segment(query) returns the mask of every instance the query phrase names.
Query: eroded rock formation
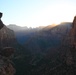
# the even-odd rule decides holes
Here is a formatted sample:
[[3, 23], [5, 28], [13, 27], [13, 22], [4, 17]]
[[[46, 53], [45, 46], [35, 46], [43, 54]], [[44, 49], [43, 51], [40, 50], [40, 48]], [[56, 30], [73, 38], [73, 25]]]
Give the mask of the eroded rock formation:
[[[15, 53], [13, 52], [14, 51], [14, 48], [11, 47], [7, 47], [5, 48], [5, 45], [3, 44], [3, 41], [5, 41], [5, 43], [7, 43], [6, 46], [9, 44], [7, 42], [8, 42], [8, 39], [7, 42], [5, 40], [6, 40], [7, 38], [6, 38], [7, 36], [6, 36], [8, 33], [5, 30], [2, 30], [3, 27], [4, 25], [3, 22], [1, 21], [2, 13], [0, 13], [0, 75], [14, 75], [15, 74], [15, 68], [13, 67], [12, 62], [10, 59], [13, 53]], [[5, 33], [4, 37], [3, 37], [3, 34]], [[1, 49], [1, 45], [3, 49]], [[7, 28], [5, 27], [6, 30]], [[5, 38], [3, 39], [3, 38]], [[4, 40], [2, 41], [2, 40]], [[6, 34], [7, 33], [7, 34]], [[8, 38], [9, 39], [9, 38]]]
[[72, 24], [71, 35], [72, 39], [71, 37], [71, 44], [74, 45], [72, 46], [76, 48], [76, 16], [75, 16]]
[[1, 22], [2, 13], [0, 11], [0, 30], [4, 25], [2, 21]]
[[14, 75], [15, 73], [15, 69], [12, 64], [13, 63], [10, 59], [13, 53], [14, 49], [10, 47], [7, 47], [3, 49], [2, 50], [0, 53], [0, 75]]
[[[65, 57], [67, 67], [66, 67], [68, 71], [67, 70], [67, 75], [76, 75], [76, 16], [75, 16], [72, 24], [72, 28], [71, 28], [70, 32], [66, 38], [67, 38], [67, 40], [65, 44], [67, 43], [67, 49], [65, 46], [66, 54], [66, 59]], [[69, 39], [68, 40], [68, 38], [69, 38]]]

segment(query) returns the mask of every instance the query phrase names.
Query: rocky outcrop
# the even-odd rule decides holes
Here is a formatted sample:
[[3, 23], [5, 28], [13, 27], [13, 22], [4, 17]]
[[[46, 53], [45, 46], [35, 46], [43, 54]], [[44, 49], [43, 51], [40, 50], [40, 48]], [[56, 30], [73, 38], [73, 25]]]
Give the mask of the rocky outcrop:
[[5, 26], [4, 25], [3, 29], [0, 30], [0, 47], [2, 47], [15, 46], [16, 45], [16, 41], [15, 36], [13, 31], [9, 29]]
[[75, 16], [72, 24], [72, 28], [70, 33], [71, 37], [71, 43], [75, 48], [76, 46], [76, 16]]
[[[64, 39], [63, 44], [61, 48], [62, 54], [61, 52], [62, 58], [64, 60], [62, 60], [66, 65], [65, 69], [66, 67], [66, 75], [76, 75], [76, 16], [75, 16], [72, 24], [72, 28], [70, 30], [69, 34], [66, 35]], [[64, 64], [63, 63], [63, 65], [64, 65]]]
[[16, 71], [15, 68], [14, 68], [12, 63], [13, 63], [10, 58], [11, 58], [11, 56], [13, 53], [14, 49], [10, 47], [7, 47], [5, 48], [0, 51], [0, 75], [14, 75]]
[[[20, 62], [21, 62], [21, 58], [22, 60], [26, 54], [27, 56], [27, 50], [26, 52], [25, 48], [22, 47], [17, 41], [14, 34], [14, 31], [6, 27], [1, 20], [0, 18], [0, 74], [1, 75], [13, 75], [19, 72], [20, 74], [20, 69], [22, 69], [17, 67], [21, 65], [20, 63], [19, 64], [17, 63]], [[15, 49], [14, 52], [13, 52], [12, 48]], [[14, 63], [16, 64], [14, 68]], [[2, 16], [0, 13], [0, 17]], [[19, 61], [18, 62], [15, 62], [15, 61]]]
[[[5, 28], [7, 27], [3, 27], [4, 25], [2, 21], [1, 22], [2, 13], [0, 13], [0, 75], [14, 75], [15, 73], [15, 69], [12, 64], [11, 62], [12, 62], [10, 59], [13, 54], [14, 50], [12, 47], [7, 47], [12, 45], [9, 44], [12, 39], [11, 40], [8, 36], [10, 35], [8, 35], [9, 33], [9, 29]], [[11, 31], [11, 30], [10, 29], [10, 31]], [[12, 37], [11, 36], [11, 38], [12, 38]], [[7, 40], [7, 38], [8, 38], [8, 39]], [[10, 41], [9, 42], [9, 40], [10, 40]]]
[[14, 31], [10, 29], [5, 26], [0, 30], [0, 48], [8, 47], [12, 47], [15, 48], [15, 55], [18, 55], [24, 53], [24, 50], [22, 46], [18, 43], [16, 38], [15, 37]]
[[2, 21], [1, 22], [2, 13], [0, 11], [0, 29], [3, 28], [4, 25]]
[[[66, 38], [67, 38], [67, 44], [69, 49], [66, 50], [68, 50], [67, 54], [70, 54], [66, 57], [69, 57], [70, 55], [70, 59], [68, 61], [70, 60], [74, 63], [72, 64], [76, 64], [74, 62], [75, 59], [74, 58], [76, 57], [75, 52], [76, 54], [76, 16], [75, 16], [72, 24], [72, 28], [71, 28], [70, 32]], [[68, 40], [68, 38], [69, 38], [69, 39]]]

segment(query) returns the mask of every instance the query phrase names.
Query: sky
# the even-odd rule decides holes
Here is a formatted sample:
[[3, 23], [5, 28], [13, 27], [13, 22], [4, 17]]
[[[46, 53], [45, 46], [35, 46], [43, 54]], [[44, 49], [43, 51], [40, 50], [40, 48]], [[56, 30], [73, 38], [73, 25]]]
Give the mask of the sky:
[[44, 26], [54, 24], [59, 24], [61, 22], [72, 22], [74, 17], [76, 14], [76, 0], [0, 0], [0, 12], [3, 12], [2, 22], [3, 21], [5, 25], [14, 24], [21, 26], [33, 27]]

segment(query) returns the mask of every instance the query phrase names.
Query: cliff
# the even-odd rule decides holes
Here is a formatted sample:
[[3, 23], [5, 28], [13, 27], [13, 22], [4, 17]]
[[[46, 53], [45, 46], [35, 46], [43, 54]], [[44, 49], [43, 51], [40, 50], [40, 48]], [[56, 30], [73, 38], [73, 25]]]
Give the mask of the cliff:
[[[76, 75], [76, 17], [74, 17], [74, 19], [72, 23], [72, 26], [68, 34], [66, 34], [65, 38], [63, 40], [62, 46], [60, 48], [60, 52], [61, 60], [63, 61], [60, 61], [64, 64], [61, 64], [65, 66], [65, 72], [63, 72], [67, 75]], [[64, 70], [63, 69], [63, 71], [64, 71]]]
[[24, 46], [30, 51], [32, 51], [30, 52], [34, 54], [37, 53], [41, 53], [41, 52], [46, 54], [46, 51], [47, 53], [49, 49], [51, 53], [51, 50], [54, 54], [56, 52], [52, 49], [55, 49], [59, 47], [60, 45], [61, 47], [62, 41], [65, 37], [67, 33], [68, 35], [71, 28], [71, 24], [73, 24], [68, 22], [66, 23], [62, 23], [56, 26], [51, 26], [51, 25], [44, 28], [40, 31], [35, 33], [34, 35], [30, 35], [32, 36], [25, 42]]
[[42, 74], [47, 75], [76, 75], [76, 16], [73, 21], [73, 23], [62, 23], [61, 25], [51, 28], [47, 29], [49, 28], [47, 27], [37, 33], [28, 40], [27, 41], [25, 44], [25, 46], [32, 54], [32, 56], [30, 62], [31, 66], [34, 66], [30, 72], [30, 74], [35, 75], [35, 74], [38, 75]]
[[[14, 68], [17, 66], [14, 67], [14, 61], [13, 61], [14, 59], [20, 59], [21, 55], [25, 53], [25, 49], [21, 45], [19, 45], [15, 37], [13, 30], [10, 29], [8, 28], [3, 24], [3, 22], [1, 21], [2, 13], [0, 13], [0, 75], [14, 75], [16, 73], [16, 69]], [[13, 59], [13, 60], [12, 59]], [[19, 61], [20, 61], [20, 60]]]
[[[13, 39], [8, 37], [11, 37], [7, 34], [9, 34], [9, 31], [13, 32], [11, 30], [7, 29], [4, 25], [2, 21], [1, 22], [2, 13], [0, 13], [0, 75], [14, 75], [15, 73], [15, 69], [12, 64], [10, 59], [11, 57], [11, 55], [13, 55], [14, 48], [13, 50], [12, 47], [10, 43], [11, 42], [12, 44], [11, 40]], [[3, 26], [4, 26], [4, 27], [3, 28]], [[9, 47], [8, 48], [8, 46], [9, 46]], [[7, 48], [6, 49], [6, 47], [7, 47]]]
[[13, 30], [10, 29], [5, 26], [0, 30], [0, 48], [7, 47], [11, 47], [15, 48], [15, 55], [19, 55], [20, 53], [20, 56], [23, 52], [23, 55], [25, 51], [23, 47], [18, 43]]
[[[68, 40], [69, 42], [69, 36], [67, 36], [71, 33], [70, 32], [72, 25], [72, 23], [61, 23], [61, 24], [52, 28], [51, 26], [46, 27], [42, 30], [38, 32], [31, 37], [30, 38], [30, 39], [26, 41], [24, 46], [29, 50], [27, 51], [30, 51], [32, 55], [30, 61], [28, 62], [30, 65], [30, 67], [32, 67], [27, 75], [31, 75], [29, 74], [36, 75], [66, 75], [67, 71], [66, 67], [67, 68], [65, 65], [66, 65], [66, 61], [68, 63], [69, 61], [71, 65], [71, 61], [67, 59], [69, 58], [72, 59], [70, 58], [71, 56], [72, 55], [68, 56], [68, 55], [71, 53], [67, 51], [67, 47], [63, 45], [66, 45], [67, 43]], [[68, 53], [69, 53], [69, 54], [65, 54]], [[68, 45], [69, 47], [69, 44]]]
[[[73, 72], [74, 72], [74, 75], [76, 75], [76, 16], [75, 16], [73, 21], [72, 26], [70, 33], [70, 38], [71, 36], [70, 41], [70, 47], [69, 51], [71, 54], [70, 55], [70, 59], [67, 60], [70, 60], [72, 63], [71, 64]], [[73, 74], [72, 73], [72, 75], [73, 75]]]
[[3, 14], [0, 12], [0, 29], [2, 29], [4, 25], [2, 21], [1, 22], [1, 18]]
[[3, 29], [0, 30], [0, 47], [3, 47], [14, 46], [18, 43], [15, 42], [17, 42], [15, 38], [15, 36], [13, 30], [8, 29], [5, 25], [3, 28]]

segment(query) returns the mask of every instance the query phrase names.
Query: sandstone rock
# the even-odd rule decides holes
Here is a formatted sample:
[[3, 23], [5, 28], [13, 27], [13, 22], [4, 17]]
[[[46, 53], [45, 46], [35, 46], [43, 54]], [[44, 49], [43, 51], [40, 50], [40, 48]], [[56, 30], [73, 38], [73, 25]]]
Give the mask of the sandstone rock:
[[[14, 75], [15, 73], [15, 69], [12, 64], [11, 62], [13, 61], [10, 60], [10, 56], [14, 53], [14, 48], [10, 47], [5, 47], [7, 48], [3, 48], [2, 51], [0, 48], [0, 75]], [[1, 22], [2, 13], [0, 13], [0, 29], [2, 29], [4, 25], [2, 21]], [[2, 34], [4, 33], [0, 31]], [[1, 34], [0, 37], [1, 39]], [[0, 42], [1, 44], [1, 40]]]
[[16, 71], [15, 70], [15, 69], [12, 64], [12, 60], [11, 62], [10, 57], [14, 52], [14, 48], [10, 47], [6, 47], [5, 49], [4, 47], [2, 51], [1, 49], [0, 58], [0, 75], [14, 75]]
[[73, 28], [75, 28], [76, 30], [76, 17], [75, 15], [73, 22]]
[[72, 27], [69, 34], [66, 38], [70, 37], [71, 38], [67, 41], [65, 42], [68, 42], [67, 48], [68, 47], [66, 50], [66, 61], [67, 67], [68, 69], [66, 70], [68, 70], [67, 75], [76, 75], [76, 17], [75, 15], [72, 25]]
[[75, 16], [72, 24], [71, 35], [72, 39], [71, 37], [71, 42], [74, 47], [76, 47], [76, 16]]
[[16, 71], [15, 70], [15, 69], [10, 62], [10, 60], [4, 57], [2, 57], [0, 56], [1, 57], [0, 60], [0, 75], [14, 75]]

